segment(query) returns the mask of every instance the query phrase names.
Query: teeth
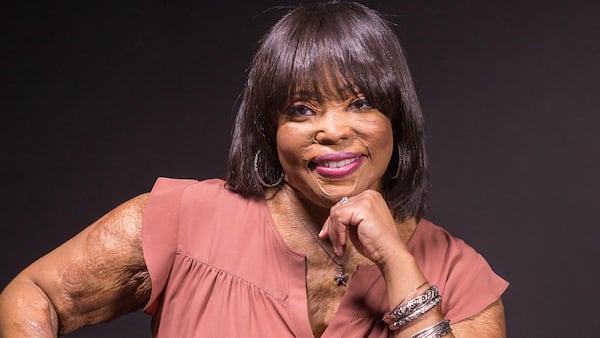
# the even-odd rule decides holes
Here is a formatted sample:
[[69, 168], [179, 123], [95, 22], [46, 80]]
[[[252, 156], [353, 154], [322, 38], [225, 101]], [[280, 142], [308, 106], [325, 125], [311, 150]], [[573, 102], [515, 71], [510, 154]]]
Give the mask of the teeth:
[[333, 161], [323, 162], [322, 165], [328, 168], [337, 168], [345, 166], [355, 161], [356, 161], [357, 158], [351, 158], [353, 159], [348, 159], [340, 161]]

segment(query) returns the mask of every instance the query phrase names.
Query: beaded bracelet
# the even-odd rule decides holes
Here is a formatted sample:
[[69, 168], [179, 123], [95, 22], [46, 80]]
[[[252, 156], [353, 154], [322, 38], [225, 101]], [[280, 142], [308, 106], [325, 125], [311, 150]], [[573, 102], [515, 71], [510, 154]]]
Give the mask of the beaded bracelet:
[[452, 330], [449, 324], [449, 320], [443, 320], [433, 325], [418, 332], [409, 338], [439, 338], [453, 331]]

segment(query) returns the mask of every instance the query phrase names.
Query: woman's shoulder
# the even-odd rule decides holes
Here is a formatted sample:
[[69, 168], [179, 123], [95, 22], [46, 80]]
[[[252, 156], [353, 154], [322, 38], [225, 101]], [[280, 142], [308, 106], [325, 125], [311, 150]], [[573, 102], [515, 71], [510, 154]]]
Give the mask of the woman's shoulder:
[[432, 273], [448, 274], [445, 278], [456, 277], [449, 274], [456, 274], [459, 270], [463, 272], [482, 266], [488, 266], [488, 264], [479, 252], [460, 238], [456, 237], [444, 228], [424, 219], [420, 220], [414, 233], [407, 245], [407, 247], [424, 270], [428, 270]]
[[162, 177], [158, 177], [152, 189], [152, 193], [159, 191], [181, 190], [196, 189], [212, 189], [214, 190], [225, 189], [225, 181], [221, 179], [215, 178], [199, 180], [199, 179], [180, 178]]
[[227, 210], [231, 211], [233, 206], [240, 208], [243, 205], [255, 208], [263, 204], [264, 199], [251, 198], [247, 198], [239, 194], [228, 189], [226, 183], [223, 179], [214, 178], [202, 180], [192, 179], [184, 179], [160, 177], [156, 181], [149, 195], [149, 199], [144, 213], [150, 217], [154, 215], [159, 217], [163, 214], [179, 213], [188, 211], [196, 214], [201, 211], [204, 214], [221, 210]]
[[158, 177], [155, 182], [150, 193], [150, 200], [175, 200], [179, 201], [183, 199], [192, 199], [196, 201], [204, 199], [210, 200], [221, 194], [234, 194], [225, 187], [226, 182], [222, 179], [214, 178], [201, 180], [195, 179], [190, 179], [163, 177]]
[[433, 249], [435, 252], [448, 254], [450, 250], [456, 250], [461, 251], [465, 250], [470, 253], [476, 253], [474, 249], [463, 240], [453, 235], [446, 229], [426, 219], [421, 219], [418, 224], [408, 244], [408, 249], [412, 251], [427, 250], [430, 254]]
[[443, 302], [442, 307], [447, 317], [454, 322], [467, 318], [477, 313], [498, 299], [508, 286], [507, 282], [496, 274], [482, 255], [463, 240], [452, 235], [445, 229], [427, 220], [420, 220], [416, 230], [408, 244], [408, 249], [412, 253], [423, 272], [430, 282], [437, 285], [443, 295]]

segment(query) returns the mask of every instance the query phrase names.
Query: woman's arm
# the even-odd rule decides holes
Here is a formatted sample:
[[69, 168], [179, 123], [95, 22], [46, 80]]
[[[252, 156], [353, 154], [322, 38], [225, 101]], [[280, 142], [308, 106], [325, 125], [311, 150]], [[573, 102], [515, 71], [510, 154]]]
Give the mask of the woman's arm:
[[[387, 286], [389, 304], [395, 305], [403, 302], [406, 296], [411, 294], [417, 285], [423, 285], [425, 278], [414, 258], [406, 248], [398, 227], [381, 195], [374, 191], [368, 190], [332, 207], [329, 216], [320, 235], [330, 239], [337, 253], [344, 253], [346, 242], [350, 241], [359, 252], [379, 266]], [[443, 337], [505, 337], [504, 313], [501, 300], [498, 300], [477, 315], [452, 325], [452, 332]], [[410, 322], [395, 332], [390, 334], [395, 337], [410, 337], [416, 333], [444, 320], [440, 303], [414, 321]], [[423, 288], [418, 292], [423, 292], [427, 288]], [[429, 288], [429, 283], [424, 285]]]
[[63, 334], [71, 332], [84, 326], [107, 321], [142, 307], [150, 297], [151, 284], [143, 256], [141, 239], [142, 214], [148, 195], [144, 194], [127, 201], [107, 214], [74, 237], [29, 266], [11, 281], [0, 295], [0, 337], [56, 337], [58, 333]]
[[505, 319], [503, 303], [501, 299], [498, 299], [481, 312], [471, 317], [451, 325], [455, 337], [488, 337], [499, 338], [506, 337]]

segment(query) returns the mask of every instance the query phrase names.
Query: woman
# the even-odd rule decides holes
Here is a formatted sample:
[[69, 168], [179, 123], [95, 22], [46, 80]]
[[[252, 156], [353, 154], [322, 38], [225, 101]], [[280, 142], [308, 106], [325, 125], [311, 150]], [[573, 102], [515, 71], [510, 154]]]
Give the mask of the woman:
[[377, 13], [357, 3], [333, 2], [301, 6], [284, 16], [263, 39], [253, 61], [235, 125], [226, 180], [203, 181], [159, 179], [151, 191], [122, 204], [64, 244], [28, 267], [7, 286], [0, 298], [0, 337], [52, 336], [111, 319], [142, 307], [153, 316], [153, 335], [163, 337], [217, 336], [280, 337], [292, 336], [397, 337], [497, 337], [505, 336], [503, 307], [500, 297], [507, 285], [473, 249], [423, 218], [427, 194], [427, 173], [422, 116], [404, 57], [395, 35]]

